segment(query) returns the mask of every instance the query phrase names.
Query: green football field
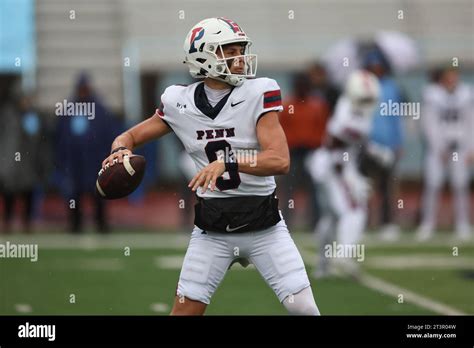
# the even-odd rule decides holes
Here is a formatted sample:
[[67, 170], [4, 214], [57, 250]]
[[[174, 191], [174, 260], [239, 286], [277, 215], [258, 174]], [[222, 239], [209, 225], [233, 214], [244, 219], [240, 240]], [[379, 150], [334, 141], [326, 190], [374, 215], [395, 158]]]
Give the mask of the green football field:
[[[89, 233], [79, 236], [56, 233], [43, 233], [27, 236], [18, 234], [0, 237], [0, 243], [38, 243], [38, 261], [33, 263], [28, 259], [0, 258], [0, 315], [29, 314], [37, 315], [60, 314], [167, 315], [172, 305], [180, 268], [189, 237], [186, 233], [151, 233], [146, 231], [120, 232], [105, 236]], [[323, 279], [311, 278], [314, 295], [322, 314], [339, 315], [474, 314], [474, 242], [457, 242], [445, 233], [422, 245], [413, 239], [412, 234], [406, 233], [397, 243], [382, 243], [371, 234], [365, 237], [365, 259], [361, 264], [363, 272], [357, 280], [335, 276]], [[207, 314], [243, 314], [284, 315], [286, 311], [252, 265], [245, 269], [236, 263], [227, 274], [207, 310]], [[313, 235], [306, 233], [294, 233], [293, 237], [300, 249], [310, 275], [314, 269], [317, 258]]]

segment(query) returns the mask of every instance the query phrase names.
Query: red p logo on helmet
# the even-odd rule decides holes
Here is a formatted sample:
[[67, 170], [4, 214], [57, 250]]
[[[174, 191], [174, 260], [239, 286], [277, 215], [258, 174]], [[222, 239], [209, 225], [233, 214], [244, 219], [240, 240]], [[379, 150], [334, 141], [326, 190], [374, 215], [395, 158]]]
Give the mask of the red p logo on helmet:
[[204, 34], [204, 28], [202, 27], [197, 27], [192, 30], [190, 41], [190, 48], [189, 53], [193, 53], [197, 51], [197, 50], [194, 45], [196, 40], [198, 40], [202, 38]]

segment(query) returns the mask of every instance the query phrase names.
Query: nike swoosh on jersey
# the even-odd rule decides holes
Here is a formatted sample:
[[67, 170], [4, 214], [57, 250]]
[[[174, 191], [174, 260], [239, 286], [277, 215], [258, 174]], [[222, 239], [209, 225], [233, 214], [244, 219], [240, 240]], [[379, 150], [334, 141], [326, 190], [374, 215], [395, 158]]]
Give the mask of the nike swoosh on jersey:
[[237, 106], [238, 105], [244, 102], [246, 100], [241, 100], [243, 101], [238, 102], [234, 104], [235, 103], [231, 103], [231, 107]]
[[236, 230], [240, 229], [248, 225], [248, 223], [234, 228], [230, 228], [230, 227], [228, 224], [226, 227], [226, 231], [228, 232], [232, 232]]

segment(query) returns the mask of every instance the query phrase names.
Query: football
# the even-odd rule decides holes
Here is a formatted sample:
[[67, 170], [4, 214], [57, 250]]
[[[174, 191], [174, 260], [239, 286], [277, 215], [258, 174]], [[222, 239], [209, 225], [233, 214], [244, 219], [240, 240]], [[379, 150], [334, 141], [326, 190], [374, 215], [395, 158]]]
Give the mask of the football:
[[105, 199], [117, 199], [125, 197], [133, 192], [140, 184], [144, 175], [146, 165], [146, 161], [144, 157], [139, 155], [133, 155], [129, 156], [123, 156], [123, 163], [117, 163], [112, 166], [107, 166], [99, 171], [96, 183], [96, 193], [101, 197]]

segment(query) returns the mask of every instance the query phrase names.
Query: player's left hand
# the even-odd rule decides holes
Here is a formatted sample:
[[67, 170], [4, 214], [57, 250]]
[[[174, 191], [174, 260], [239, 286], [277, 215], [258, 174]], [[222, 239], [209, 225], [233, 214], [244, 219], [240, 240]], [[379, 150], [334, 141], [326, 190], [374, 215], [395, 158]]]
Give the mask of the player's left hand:
[[221, 176], [222, 176], [225, 171], [225, 163], [220, 160], [216, 160], [208, 165], [196, 174], [187, 186], [192, 188], [192, 191], [196, 191], [198, 187], [203, 187], [203, 193], [205, 193], [210, 185], [210, 190], [214, 192], [216, 185], [216, 180]]

